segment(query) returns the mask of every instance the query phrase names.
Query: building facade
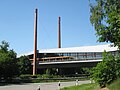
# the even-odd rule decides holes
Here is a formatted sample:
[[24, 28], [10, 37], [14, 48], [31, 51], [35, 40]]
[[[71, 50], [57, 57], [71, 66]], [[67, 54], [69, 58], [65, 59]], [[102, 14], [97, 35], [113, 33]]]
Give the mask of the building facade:
[[[50, 69], [55, 68], [57, 69], [55, 70], [61, 70], [62, 74], [68, 72], [67, 74], [71, 72], [71, 74], [75, 74], [77, 70], [77, 72], [79, 72], [79, 68], [84, 67], [93, 67], [97, 65], [101, 60], [102, 62], [102, 55], [104, 51], [109, 52], [113, 55], [117, 55], [117, 52], [118, 48], [113, 46], [114, 45], [106, 44], [108, 45], [104, 45], [88, 46], [75, 47], [67, 48], [62, 48], [50, 49], [38, 50], [37, 55], [37, 68], [40, 74], [43, 70], [50, 68]], [[33, 52], [29, 53], [23, 55], [27, 55], [31, 61], [32, 63], [33, 59]]]

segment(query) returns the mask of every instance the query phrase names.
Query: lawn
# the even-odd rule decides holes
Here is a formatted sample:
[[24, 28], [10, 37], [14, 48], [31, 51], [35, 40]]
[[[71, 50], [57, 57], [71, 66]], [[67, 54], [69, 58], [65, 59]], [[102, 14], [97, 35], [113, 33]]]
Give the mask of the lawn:
[[76, 86], [66, 87], [59, 90], [99, 90], [100, 89], [98, 84], [92, 83], [94, 84], [84, 84]]
[[112, 90], [120, 90], [120, 78], [114, 81], [114, 82], [109, 85], [108, 86], [109, 89]]
[[[111, 83], [110, 85], [107, 85], [107, 87], [106, 88], [100, 88], [99, 85], [95, 83], [92, 84], [82, 84], [82, 85], [78, 85], [78, 86], [71, 86], [71, 87], [66, 87], [59, 90], [120, 90], [120, 78]], [[109, 87], [107, 88], [107, 87]], [[109, 88], [109, 89], [108, 89]]]

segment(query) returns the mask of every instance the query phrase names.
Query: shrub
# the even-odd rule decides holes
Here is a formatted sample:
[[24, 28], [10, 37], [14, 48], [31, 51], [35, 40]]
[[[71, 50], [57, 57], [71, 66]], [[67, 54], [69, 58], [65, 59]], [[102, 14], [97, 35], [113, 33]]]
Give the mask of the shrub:
[[95, 81], [99, 83], [100, 87], [105, 87], [107, 83], [108, 84], [109, 84], [114, 80], [120, 75], [120, 58], [118, 57], [116, 57], [112, 55], [109, 53], [104, 52], [103, 55], [103, 61], [97, 64], [98, 65], [91, 70], [92, 75], [91, 76]]
[[23, 74], [19, 76], [21, 79], [28, 79], [32, 78], [32, 75], [28, 74]]

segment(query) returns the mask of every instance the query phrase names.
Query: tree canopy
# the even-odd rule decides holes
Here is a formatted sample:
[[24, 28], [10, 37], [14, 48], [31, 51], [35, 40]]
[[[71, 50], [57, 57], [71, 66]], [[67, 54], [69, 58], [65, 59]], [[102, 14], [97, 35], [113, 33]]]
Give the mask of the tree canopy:
[[20, 58], [19, 56], [19, 61], [18, 62], [20, 74], [31, 74], [32, 72], [32, 67], [31, 62], [27, 56], [21, 56]]
[[91, 13], [90, 20], [96, 31], [96, 35], [98, 36], [98, 41], [101, 42], [108, 42], [113, 43], [116, 47], [117, 45], [120, 51], [120, 0], [94, 0], [97, 2], [93, 4], [94, 3], [90, 3], [90, 11]]
[[2, 44], [0, 46], [0, 79], [2, 79], [6, 80], [10, 79], [18, 74], [18, 69], [16, 57], [16, 53], [12, 50], [9, 50], [9, 44], [7, 42], [3, 41], [2, 40]]
[[[98, 36], [98, 41], [101, 42], [109, 42], [114, 44], [114, 46], [118, 46], [119, 51], [120, 53], [120, 0], [94, 0], [97, 2], [93, 3], [90, 3], [90, 10], [91, 14], [90, 19], [91, 23], [94, 27], [96, 31], [96, 35]], [[103, 57], [103, 61], [97, 64], [97, 66], [91, 70], [92, 74], [91, 76], [94, 80], [98, 82], [101, 87], [103, 87], [107, 85], [105, 84], [109, 84], [114, 80], [120, 77], [120, 55], [119, 53], [115, 56], [109, 53], [105, 52], [104, 51]]]

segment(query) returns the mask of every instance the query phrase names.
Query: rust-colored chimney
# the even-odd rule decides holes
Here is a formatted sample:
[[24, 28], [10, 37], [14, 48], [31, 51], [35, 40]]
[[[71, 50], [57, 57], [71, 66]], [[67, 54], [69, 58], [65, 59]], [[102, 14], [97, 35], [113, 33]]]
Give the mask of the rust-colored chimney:
[[60, 24], [60, 17], [58, 17], [58, 48], [61, 48], [61, 37]]
[[33, 63], [33, 74], [34, 76], [37, 72], [36, 66], [37, 54], [37, 20], [38, 16], [37, 13], [38, 13], [38, 9], [35, 9], [35, 13], [34, 24], [34, 50]]

